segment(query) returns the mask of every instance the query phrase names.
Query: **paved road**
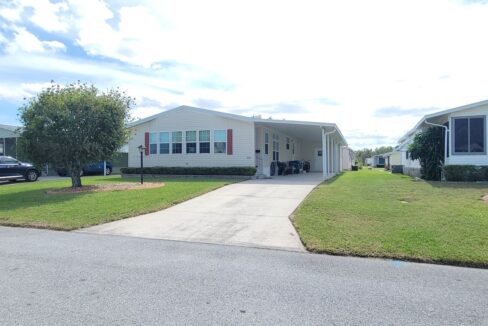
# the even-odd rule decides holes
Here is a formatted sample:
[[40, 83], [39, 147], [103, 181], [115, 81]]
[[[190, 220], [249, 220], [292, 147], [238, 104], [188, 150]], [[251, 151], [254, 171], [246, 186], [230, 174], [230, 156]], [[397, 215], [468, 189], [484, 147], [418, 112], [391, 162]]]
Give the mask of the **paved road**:
[[252, 180], [230, 185], [219, 189], [161, 211], [132, 218], [117, 221], [85, 229], [81, 231], [100, 234], [111, 234], [149, 238], [211, 243], [265, 247], [284, 248], [291, 250], [305, 251], [295, 230], [290, 221], [289, 217], [306, 196], [322, 181], [322, 175], [318, 173], [309, 173], [268, 179]]
[[368, 259], [337, 257], [304, 253], [242, 247], [144, 239], [140, 238], [0, 227], [0, 325], [83, 325], [134, 324], [157, 325], [237, 325], [242, 324], [287, 325], [488, 325], [488, 271], [473, 269]]

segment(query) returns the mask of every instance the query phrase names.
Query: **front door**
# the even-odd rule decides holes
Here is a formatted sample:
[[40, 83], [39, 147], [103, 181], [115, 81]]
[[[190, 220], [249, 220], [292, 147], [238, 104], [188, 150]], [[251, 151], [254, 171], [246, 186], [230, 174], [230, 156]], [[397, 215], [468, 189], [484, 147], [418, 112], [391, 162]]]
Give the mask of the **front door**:
[[323, 165], [323, 153], [322, 148], [316, 148], [314, 154], [314, 162], [313, 171], [322, 171]]

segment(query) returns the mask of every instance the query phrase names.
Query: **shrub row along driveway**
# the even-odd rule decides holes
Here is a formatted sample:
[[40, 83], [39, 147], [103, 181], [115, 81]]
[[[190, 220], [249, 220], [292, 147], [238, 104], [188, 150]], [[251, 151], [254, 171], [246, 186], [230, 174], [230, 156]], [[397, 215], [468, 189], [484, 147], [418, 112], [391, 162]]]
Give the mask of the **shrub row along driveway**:
[[416, 181], [407, 176], [386, 173], [381, 170], [363, 170], [358, 172], [349, 172], [318, 187], [299, 208], [294, 219], [299, 235], [309, 250], [336, 254], [385, 257], [488, 267], [488, 205], [481, 198], [488, 193], [488, 184], [447, 183]]
[[261, 180], [251, 180], [227, 186], [174, 206], [162, 211], [92, 227], [82, 230], [84, 232], [176, 240], [281, 248], [291, 250], [303, 250], [302, 245], [289, 219], [290, 215], [300, 203], [321, 181], [321, 174], [311, 173]]

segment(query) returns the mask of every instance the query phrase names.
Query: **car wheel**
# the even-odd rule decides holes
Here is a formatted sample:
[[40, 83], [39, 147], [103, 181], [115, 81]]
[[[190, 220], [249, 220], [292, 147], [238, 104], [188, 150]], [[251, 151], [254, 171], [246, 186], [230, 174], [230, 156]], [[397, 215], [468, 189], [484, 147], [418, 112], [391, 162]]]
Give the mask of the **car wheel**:
[[108, 168], [107, 167], [105, 173], [108, 177], [108, 175], [111, 175], [112, 171], [112, 169]]
[[26, 179], [28, 182], [32, 182], [37, 181], [38, 177], [39, 176], [37, 171], [33, 170], [29, 170], [31, 171], [28, 171], [26, 175]]

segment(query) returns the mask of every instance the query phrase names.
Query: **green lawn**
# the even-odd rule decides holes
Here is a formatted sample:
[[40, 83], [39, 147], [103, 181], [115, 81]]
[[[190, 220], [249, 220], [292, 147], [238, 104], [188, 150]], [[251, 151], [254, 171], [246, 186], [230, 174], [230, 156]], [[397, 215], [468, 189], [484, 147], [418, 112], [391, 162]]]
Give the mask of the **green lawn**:
[[328, 182], [322, 184], [310, 194], [293, 216], [294, 223], [301, 238], [308, 250], [341, 255], [370, 256], [484, 267], [488, 267], [488, 203], [484, 203], [480, 198], [488, 193], [488, 184], [459, 184], [416, 181], [407, 176], [387, 173], [381, 170], [362, 170], [358, 172], [348, 172]]
[[[174, 179], [157, 180], [166, 183], [162, 188], [70, 194], [46, 194], [46, 190], [70, 186], [70, 179], [47, 181], [41, 181], [33, 183], [0, 184], [0, 225], [29, 226], [65, 230], [70, 230], [120, 219], [154, 211], [160, 210], [235, 181], [230, 180], [192, 179]], [[137, 179], [122, 179], [118, 176], [110, 177], [83, 177], [82, 181], [84, 185], [109, 183], [114, 182], [137, 182]]]

